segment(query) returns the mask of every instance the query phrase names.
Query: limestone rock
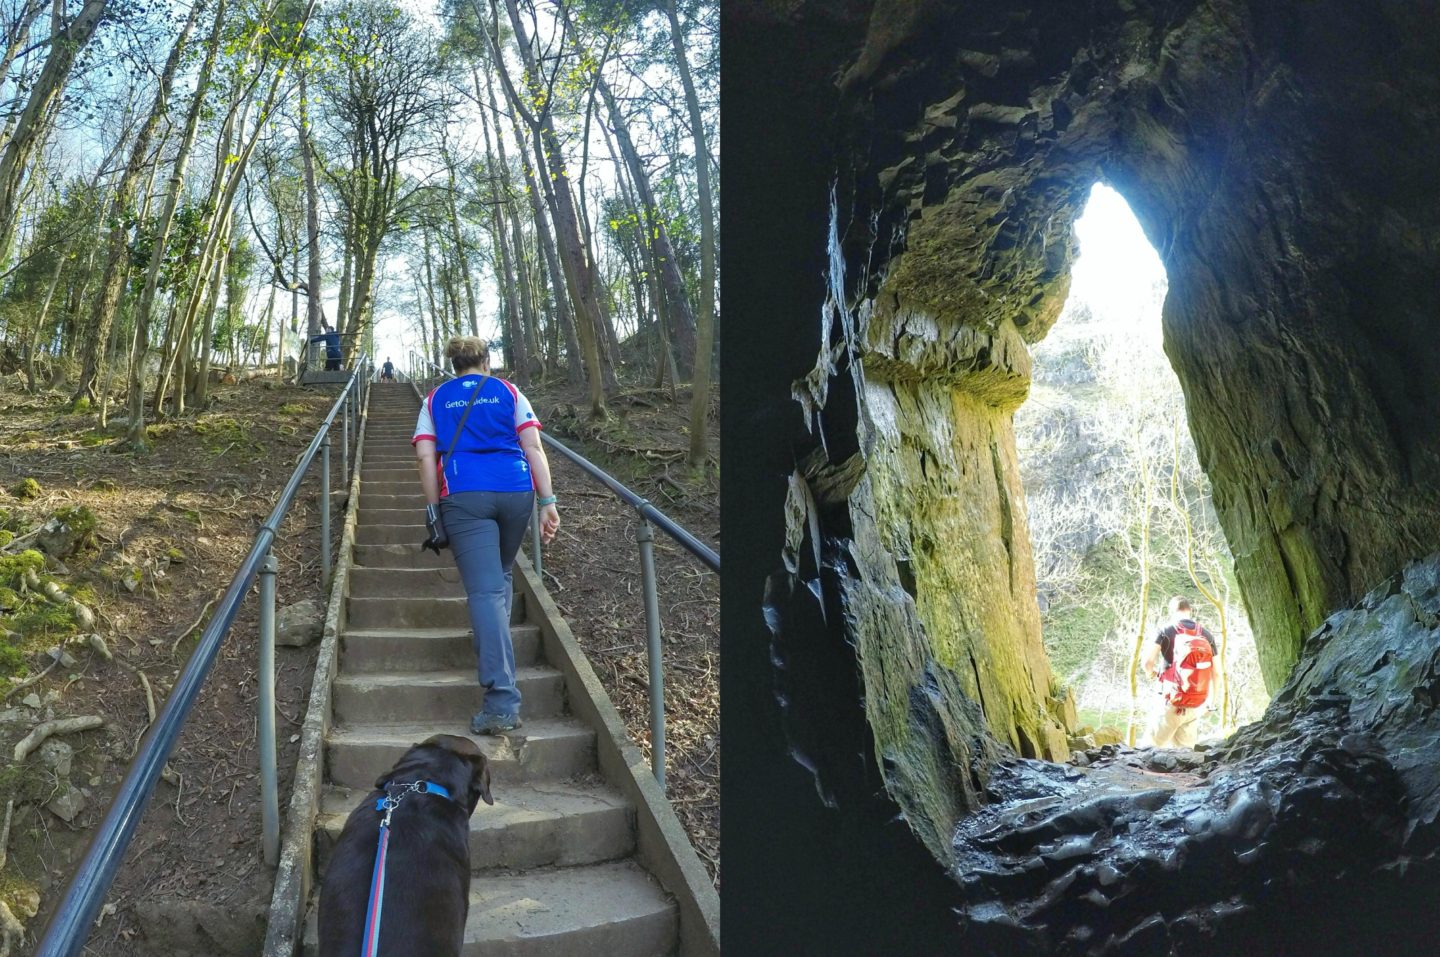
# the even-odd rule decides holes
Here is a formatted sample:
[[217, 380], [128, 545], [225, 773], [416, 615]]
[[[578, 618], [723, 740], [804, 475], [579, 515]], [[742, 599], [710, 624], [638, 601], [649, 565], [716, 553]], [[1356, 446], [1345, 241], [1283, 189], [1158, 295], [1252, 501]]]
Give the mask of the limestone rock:
[[65, 790], [45, 804], [45, 808], [65, 822], [70, 823], [87, 807], [88, 801], [79, 788], [67, 782]]
[[11, 893], [14, 913], [23, 920], [28, 920], [32, 918], [38, 913], [41, 901], [40, 894], [32, 888], [21, 886]]
[[1100, 746], [1109, 745], [1120, 745], [1124, 743], [1125, 737], [1124, 732], [1112, 726], [1102, 726], [1093, 732], [1095, 743]]
[[275, 626], [277, 645], [301, 647], [311, 644], [322, 636], [324, 629], [325, 609], [316, 599], [306, 599], [285, 607], [277, 612]]
[[37, 752], [39, 762], [56, 774], [57, 778], [68, 779], [71, 772], [74, 750], [72, 746], [60, 740], [52, 738], [44, 743]]
[[22, 704], [30, 708], [39, 709], [42, 705], [42, 701], [38, 693], [32, 692], [22, 699]]

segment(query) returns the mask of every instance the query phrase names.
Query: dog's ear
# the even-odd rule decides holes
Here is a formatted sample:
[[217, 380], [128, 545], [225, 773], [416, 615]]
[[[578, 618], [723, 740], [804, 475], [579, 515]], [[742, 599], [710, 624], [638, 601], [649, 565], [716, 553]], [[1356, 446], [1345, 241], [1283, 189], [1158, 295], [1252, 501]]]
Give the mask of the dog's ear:
[[482, 752], [467, 756], [471, 766], [471, 774], [469, 786], [469, 803], [472, 808], [476, 807], [479, 800], [483, 799], [487, 805], [493, 805], [494, 801], [491, 792], [491, 774], [488, 760]]

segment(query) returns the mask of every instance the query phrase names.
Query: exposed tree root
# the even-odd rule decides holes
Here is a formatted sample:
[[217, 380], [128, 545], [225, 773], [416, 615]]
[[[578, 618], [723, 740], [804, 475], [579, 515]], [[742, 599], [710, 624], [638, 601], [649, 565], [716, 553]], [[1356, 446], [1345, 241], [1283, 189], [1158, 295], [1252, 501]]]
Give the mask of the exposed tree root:
[[31, 732], [15, 746], [13, 757], [14, 762], [18, 763], [24, 760], [51, 736], [97, 729], [105, 725], [105, 719], [100, 716], [83, 716], [74, 718], [60, 719], [43, 722], [33, 728]]
[[189, 626], [175, 634], [169, 652], [173, 655], [181, 641], [199, 627], [204, 621], [210, 610], [220, 595], [219, 591], [203, 606], [199, 615]]
[[[133, 754], [148, 728], [153, 725], [157, 715], [157, 711], [152, 687], [146, 674], [138, 669], [136, 673], [144, 690], [149, 721], [136, 740], [136, 748], [132, 749]], [[162, 770], [161, 778], [178, 789], [182, 783], [180, 775], [167, 763]], [[177, 796], [177, 818], [179, 813]]]

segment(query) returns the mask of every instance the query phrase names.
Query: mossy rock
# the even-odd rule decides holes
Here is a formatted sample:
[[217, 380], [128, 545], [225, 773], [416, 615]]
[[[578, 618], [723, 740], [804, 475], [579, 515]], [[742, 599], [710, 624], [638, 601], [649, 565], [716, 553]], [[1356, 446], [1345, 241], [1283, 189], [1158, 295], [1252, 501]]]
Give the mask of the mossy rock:
[[66, 506], [55, 511], [54, 518], [67, 525], [79, 536], [90, 536], [98, 526], [98, 521], [92, 511], [87, 506]]
[[71, 414], [79, 414], [88, 413], [91, 409], [91, 400], [87, 397], [81, 396], [72, 403], [69, 410]]
[[34, 602], [12, 618], [12, 624], [19, 633], [23, 640], [48, 639], [63, 639], [75, 634], [77, 623], [72, 604], [57, 605], [46, 602]]
[[27, 571], [39, 574], [43, 571], [45, 564], [45, 556], [35, 549], [25, 549], [17, 554], [11, 555], [0, 555], [0, 586], [19, 592], [23, 588], [23, 576]]
[[27, 477], [20, 481], [10, 489], [11, 495], [20, 500], [30, 500], [39, 496], [42, 491], [40, 484], [35, 479]]

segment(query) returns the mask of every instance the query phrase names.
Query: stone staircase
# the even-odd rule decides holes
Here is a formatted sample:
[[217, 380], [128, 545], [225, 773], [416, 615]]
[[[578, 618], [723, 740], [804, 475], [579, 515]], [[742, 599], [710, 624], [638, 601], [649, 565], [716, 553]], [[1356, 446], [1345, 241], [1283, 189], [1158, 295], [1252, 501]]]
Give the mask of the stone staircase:
[[[597, 730], [569, 714], [565, 676], [545, 661], [539, 626], [529, 619], [524, 595], [517, 592], [511, 619], [524, 726], [502, 737], [473, 736], [491, 760], [495, 806], [481, 804], [469, 822], [473, 874], [464, 954], [491, 957], [602, 955], [609, 957], [665, 957], [679, 952], [677, 905], [636, 860], [636, 809], [597, 771]], [[435, 733], [468, 734], [468, 720], [481, 704], [464, 593], [448, 550], [438, 557], [417, 547], [425, 535], [422, 497], [410, 441], [419, 405], [410, 385], [377, 383], [372, 389], [365, 432], [353, 565], [349, 572], [346, 618], [331, 699], [332, 721], [324, 743], [324, 780], [315, 834], [319, 881], [348, 814], [406, 748]], [[316, 953], [316, 888], [309, 911], [303, 953]]]

